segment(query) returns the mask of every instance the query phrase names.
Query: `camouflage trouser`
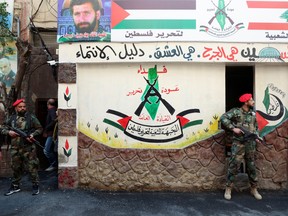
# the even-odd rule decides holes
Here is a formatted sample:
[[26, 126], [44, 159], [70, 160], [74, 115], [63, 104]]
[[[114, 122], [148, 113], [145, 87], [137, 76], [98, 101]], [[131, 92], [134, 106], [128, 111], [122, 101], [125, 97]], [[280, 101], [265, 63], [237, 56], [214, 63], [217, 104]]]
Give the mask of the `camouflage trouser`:
[[30, 175], [32, 183], [35, 184], [39, 184], [39, 178], [38, 174], [39, 162], [36, 152], [36, 146], [31, 144], [28, 146], [19, 147], [15, 148], [12, 145], [11, 151], [12, 165], [13, 175], [12, 184], [17, 185], [19, 185], [20, 181], [25, 170], [25, 168], [27, 169]]
[[229, 160], [227, 179], [226, 186], [231, 187], [234, 181], [243, 160], [244, 159], [245, 159], [248, 176], [251, 187], [257, 187], [257, 181], [258, 183], [255, 162], [255, 157], [256, 145], [255, 141], [250, 141], [243, 143], [238, 142], [240, 141], [233, 140], [233, 141], [231, 149], [231, 156]]

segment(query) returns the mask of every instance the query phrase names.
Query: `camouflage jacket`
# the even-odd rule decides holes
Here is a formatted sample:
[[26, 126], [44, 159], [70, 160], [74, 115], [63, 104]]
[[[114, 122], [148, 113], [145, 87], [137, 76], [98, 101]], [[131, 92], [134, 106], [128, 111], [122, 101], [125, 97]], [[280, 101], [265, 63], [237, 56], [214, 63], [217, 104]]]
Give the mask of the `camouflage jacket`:
[[[24, 116], [14, 115], [13, 115], [7, 120], [5, 124], [1, 126], [0, 132], [4, 135], [8, 135], [10, 130], [7, 126], [9, 126], [14, 127], [23, 131], [29, 135], [33, 135], [33, 137], [35, 137], [41, 134], [43, 130], [43, 129], [39, 121], [36, 117], [36, 116], [27, 112]], [[23, 145], [27, 141], [21, 137], [11, 138], [11, 146]]]
[[[258, 125], [256, 120], [256, 116], [255, 112], [251, 109], [247, 112], [245, 111], [241, 108], [234, 108], [223, 114], [220, 118], [221, 125], [225, 127], [223, 128], [231, 131], [234, 129], [232, 128], [242, 127], [246, 129], [252, 133], [254, 133], [258, 135]], [[241, 136], [237, 138], [241, 139]]]

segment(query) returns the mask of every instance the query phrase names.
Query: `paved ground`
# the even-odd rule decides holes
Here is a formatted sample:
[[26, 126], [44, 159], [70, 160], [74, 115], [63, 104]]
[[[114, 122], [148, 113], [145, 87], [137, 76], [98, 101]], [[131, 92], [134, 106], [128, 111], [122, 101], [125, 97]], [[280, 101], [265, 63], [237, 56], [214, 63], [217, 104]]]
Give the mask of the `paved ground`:
[[118, 193], [94, 191], [76, 190], [61, 190], [57, 189], [57, 183], [56, 171], [49, 173], [39, 172], [41, 179], [41, 187], [40, 194], [36, 196], [31, 196], [31, 184], [27, 176], [23, 178], [21, 187], [22, 191], [8, 197], [3, 195], [9, 187], [11, 181], [7, 178], [0, 178], [0, 216], [10, 216], [14, 215], [21, 216], [47, 216], [105, 216], [151, 216], [203, 216], [209, 215], [222, 216], [228, 215], [231, 216], [264, 216], [288, 216], [288, 191], [261, 191], [264, 199], [260, 201], [255, 200], [247, 191], [241, 192], [234, 192], [231, 201], [226, 201], [223, 197], [223, 191], [194, 193], [151, 192], [137, 193], [120, 192]]

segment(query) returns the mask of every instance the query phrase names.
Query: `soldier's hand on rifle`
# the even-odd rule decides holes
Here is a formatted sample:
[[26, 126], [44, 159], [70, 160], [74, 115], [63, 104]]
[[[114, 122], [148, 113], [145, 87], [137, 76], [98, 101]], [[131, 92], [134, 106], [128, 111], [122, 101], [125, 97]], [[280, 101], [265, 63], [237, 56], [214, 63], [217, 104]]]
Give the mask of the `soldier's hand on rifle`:
[[12, 136], [10, 137], [15, 138], [19, 136], [19, 134], [11, 130], [10, 130], [8, 134], [10, 135], [8, 136]]
[[30, 135], [30, 136], [26, 138], [27, 141], [31, 143], [33, 143], [35, 140], [33, 136], [34, 135]]
[[241, 135], [239, 134], [244, 134], [244, 133], [241, 129], [237, 128], [233, 128], [233, 132], [236, 134]]

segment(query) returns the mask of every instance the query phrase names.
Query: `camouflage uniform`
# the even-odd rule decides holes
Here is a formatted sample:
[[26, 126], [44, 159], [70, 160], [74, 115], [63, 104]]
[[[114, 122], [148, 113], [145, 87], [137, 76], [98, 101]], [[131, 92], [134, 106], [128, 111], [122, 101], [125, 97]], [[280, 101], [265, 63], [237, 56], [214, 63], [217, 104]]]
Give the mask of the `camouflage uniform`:
[[[24, 138], [21, 137], [11, 138], [11, 148], [10, 150], [11, 154], [13, 175], [12, 184], [18, 186], [22, 177], [25, 167], [30, 174], [33, 185], [38, 185], [39, 183], [38, 171], [39, 165], [39, 161], [37, 157], [36, 150], [36, 145], [29, 142]], [[20, 129], [29, 134], [31, 133], [34, 137], [41, 134], [43, 129], [38, 119], [33, 115], [26, 112], [24, 116], [18, 116], [20, 115], [13, 116], [5, 123], [8, 125]], [[9, 129], [4, 126], [0, 132], [4, 135], [8, 135]], [[30, 123], [30, 129], [29, 126]]]
[[[257, 187], [257, 176], [255, 164], [255, 159], [256, 143], [254, 139], [246, 140], [243, 139], [244, 136], [241, 133], [240, 135], [233, 133], [232, 140], [233, 140], [231, 150], [231, 156], [229, 161], [226, 186], [231, 187], [234, 181], [240, 167], [242, 161], [245, 159], [249, 181], [253, 189]], [[229, 111], [223, 114], [220, 119], [222, 125], [228, 130], [232, 131], [234, 127], [240, 126], [250, 131], [250, 132], [258, 134], [258, 125], [256, 120], [256, 116], [254, 111], [250, 109], [248, 112], [245, 111], [241, 108], [234, 108]]]

